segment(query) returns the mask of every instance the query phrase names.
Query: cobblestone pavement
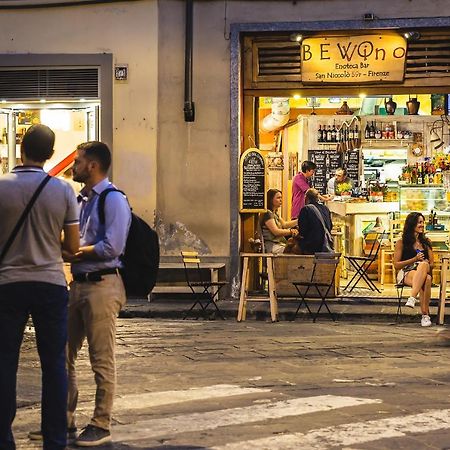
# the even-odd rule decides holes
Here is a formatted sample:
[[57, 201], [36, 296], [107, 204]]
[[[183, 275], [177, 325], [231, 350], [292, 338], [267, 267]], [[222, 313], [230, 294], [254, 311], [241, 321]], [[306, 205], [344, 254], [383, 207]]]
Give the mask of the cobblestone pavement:
[[[232, 321], [169, 321], [145, 319], [119, 319], [117, 341], [118, 385], [112, 433], [115, 443], [101, 448], [128, 449], [212, 449], [216, 450], [305, 449], [450, 449], [450, 329], [435, 327], [425, 329], [410, 323], [400, 325], [320, 322], [270, 323], [251, 321], [240, 323]], [[40, 375], [33, 334], [28, 332], [23, 345], [18, 384], [18, 411], [14, 428], [18, 448], [29, 450], [41, 448], [27, 439], [26, 432], [39, 428]], [[93, 406], [93, 379], [85, 347], [79, 359], [80, 406], [79, 426], [87, 425]]]

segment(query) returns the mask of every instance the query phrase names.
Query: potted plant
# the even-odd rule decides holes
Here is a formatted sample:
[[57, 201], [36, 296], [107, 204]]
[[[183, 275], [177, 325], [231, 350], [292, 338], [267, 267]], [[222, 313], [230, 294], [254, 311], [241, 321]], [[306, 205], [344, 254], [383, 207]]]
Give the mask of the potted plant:
[[345, 182], [341, 183], [338, 183], [336, 186], [336, 191], [343, 199], [347, 199], [351, 197], [351, 191], [352, 187], [351, 183]]

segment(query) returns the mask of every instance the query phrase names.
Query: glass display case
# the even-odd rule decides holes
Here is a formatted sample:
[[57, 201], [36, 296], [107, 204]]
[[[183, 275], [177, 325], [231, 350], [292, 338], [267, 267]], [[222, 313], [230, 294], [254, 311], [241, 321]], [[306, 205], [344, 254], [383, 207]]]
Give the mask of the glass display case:
[[450, 212], [449, 206], [446, 195], [446, 188], [442, 185], [410, 185], [400, 184], [400, 203], [399, 205], [401, 214], [406, 216], [409, 212], [416, 211], [421, 212], [425, 215], [429, 214], [432, 210], [438, 214], [441, 212]]

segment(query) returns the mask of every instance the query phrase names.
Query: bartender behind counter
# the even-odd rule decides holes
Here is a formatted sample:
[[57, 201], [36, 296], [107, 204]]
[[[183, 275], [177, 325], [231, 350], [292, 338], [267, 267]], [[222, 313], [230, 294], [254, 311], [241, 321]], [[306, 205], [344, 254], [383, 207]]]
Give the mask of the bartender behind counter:
[[342, 194], [342, 192], [351, 191], [353, 188], [353, 181], [348, 177], [346, 168], [338, 168], [335, 172], [335, 176], [330, 179], [327, 184], [327, 193], [333, 196]]

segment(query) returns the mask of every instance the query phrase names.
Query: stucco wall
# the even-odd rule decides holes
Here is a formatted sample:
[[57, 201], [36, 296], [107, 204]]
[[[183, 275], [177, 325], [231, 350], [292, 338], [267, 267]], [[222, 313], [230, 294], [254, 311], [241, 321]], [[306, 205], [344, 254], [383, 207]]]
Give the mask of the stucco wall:
[[128, 194], [135, 210], [152, 222], [156, 203], [157, 91], [158, 20], [157, 3], [152, 0], [147, 1], [86, 6], [21, 10], [2, 10], [0, 16], [0, 53], [112, 53], [114, 63], [126, 63], [129, 67], [129, 82], [113, 83], [113, 179]]

